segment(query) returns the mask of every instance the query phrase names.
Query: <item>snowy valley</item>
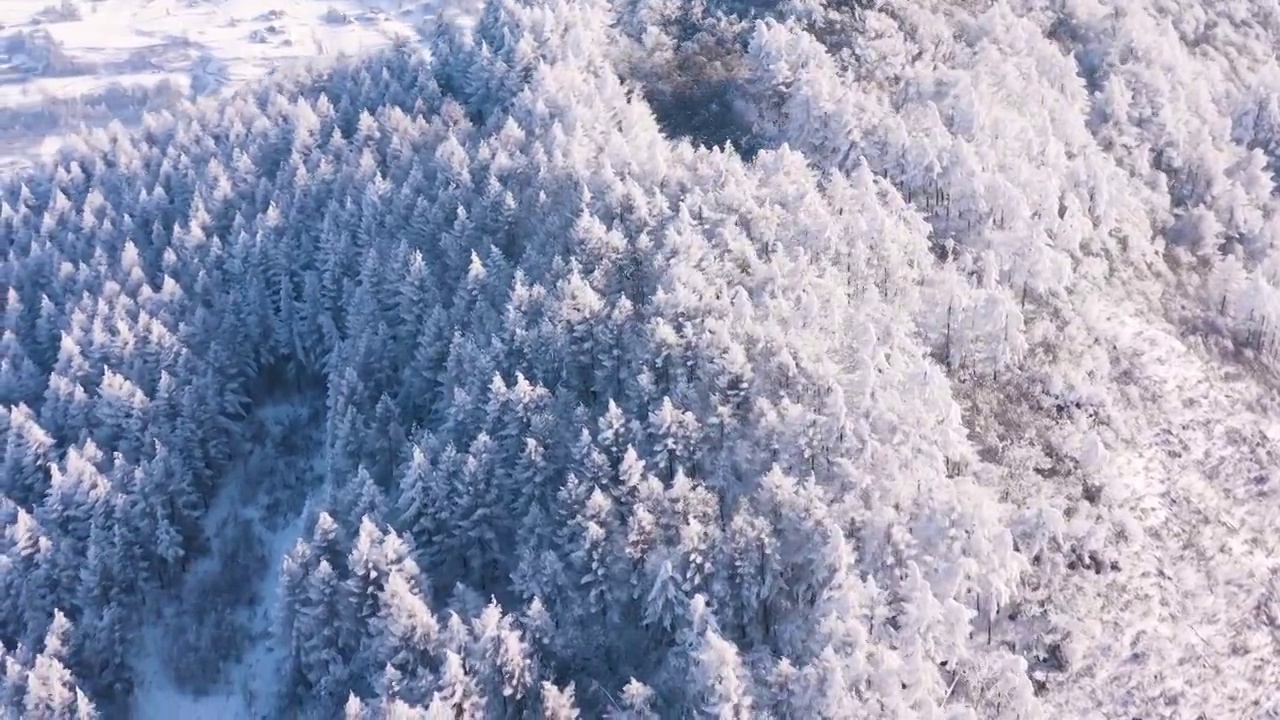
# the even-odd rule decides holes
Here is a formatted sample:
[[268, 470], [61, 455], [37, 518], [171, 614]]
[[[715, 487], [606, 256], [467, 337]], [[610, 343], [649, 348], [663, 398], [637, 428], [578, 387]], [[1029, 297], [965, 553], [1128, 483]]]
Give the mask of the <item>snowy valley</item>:
[[1272, 0], [784, 0], [486, 0], [478, 3], [143, 0], [0, 3], [0, 282], [5, 290], [0, 365], [0, 717], [29, 718], [1004, 718], [1280, 718], [1280, 291], [1280, 6]]

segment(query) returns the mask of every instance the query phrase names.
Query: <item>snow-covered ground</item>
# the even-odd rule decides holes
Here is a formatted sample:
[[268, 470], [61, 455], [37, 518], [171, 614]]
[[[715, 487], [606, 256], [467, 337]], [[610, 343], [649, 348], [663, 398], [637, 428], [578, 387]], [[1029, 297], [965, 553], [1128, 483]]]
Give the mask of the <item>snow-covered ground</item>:
[[239, 610], [250, 614], [247, 618], [255, 639], [245, 656], [230, 669], [231, 679], [209, 694], [197, 695], [177, 687], [164, 660], [166, 654], [157, 644], [163, 641], [163, 634], [155, 625], [147, 638], [147, 654], [139, 659], [138, 685], [133, 713], [138, 720], [232, 720], [269, 717], [268, 707], [275, 697], [279, 675], [279, 649], [269, 641], [277, 598], [280, 560], [298, 538], [303, 521], [300, 515], [287, 526], [271, 534], [266, 544], [269, 570], [262, 584], [262, 600], [256, 607]]
[[[1245, 363], [1223, 361], [1195, 337], [1188, 336], [1129, 299], [1114, 297], [1095, 305], [1096, 335], [1109, 344], [1115, 369], [1129, 378], [1129, 400], [1144, 412], [1132, 414], [1118, 427], [1108, 462], [1115, 507], [1134, 521], [1127, 529], [1133, 543], [1105, 594], [1072, 600], [1092, 627], [1079, 626], [1076, 631], [1092, 637], [1092, 649], [1072, 678], [1082, 689], [1058, 699], [1067, 717], [1102, 717], [1096, 705], [1134, 717], [1197, 717], [1193, 709], [1208, 710], [1223, 702], [1239, 709], [1257, 705], [1255, 717], [1280, 718], [1280, 693], [1258, 694], [1257, 678], [1267, 678], [1267, 687], [1280, 687], [1280, 671], [1268, 649], [1280, 641], [1274, 621], [1280, 606], [1280, 548], [1276, 545], [1274, 519], [1280, 510], [1280, 464], [1276, 452], [1280, 438], [1280, 409], [1270, 377]], [[1198, 717], [1245, 716], [1209, 712]]]
[[[254, 417], [256, 433], [248, 443], [253, 446], [244, 461], [232, 469], [205, 519], [206, 531], [215, 544], [215, 551], [200, 558], [190, 569], [178, 596], [154, 608], [158, 615], [146, 624], [145, 650], [136, 658], [137, 684], [131, 716], [140, 720], [232, 720], [268, 718], [279, 691], [281, 649], [273, 640], [282, 559], [302, 534], [305, 509], [302, 504], [322, 476], [322, 456], [313, 450], [320, 440], [307, 432], [321, 423], [303, 404], [278, 403], [258, 410]], [[185, 652], [168, 647], [193, 624], [204, 624], [205, 631], [194, 636], [220, 643], [223, 639], [210, 636], [224, 626], [244, 633], [244, 651], [227, 657], [224, 677], [201, 677], [209, 687], [201, 693], [182, 687], [176, 676], [193, 674], [187, 669], [170, 667]], [[295, 441], [291, 451], [283, 451], [281, 438], [287, 434]], [[186, 659], [197, 667], [208, 663], [208, 656]], [[229, 589], [228, 584], [247, 583], [256, 587]], [[212, 616], [221, 613], [235, 614], [224, 620]], [[211, 603], [212, 609], [197, 606]]]
[[399, 36], [414, 36], [435, 2], [427, 0], [1, 0], [0, 5], [0, 170], [9, 170], [55, 149], [63, 137], [83, 124], [96, 125], [118, 120], [126, 124], [136, 122], [145, 110], [160, 107], [187, 93], [204, 94], [229, 90], [284, 63], [341, 54], [354, 54], [386, 45]]
[[251, 608], [240, 608], [237, 612], [247, 613], [246, 621], [252, 629], [252, 641], [247, 652], [229, 671], [230, 679], [208, 694], [196, 695], [177, 686], [164, 658], [168, 656], [159, 645], [165, 639], [161, 627], [153, 625], [146, 640], [147, 652], [138, 661], [138, 684], [133, 713], [138, 720], [234, 720], [270, 717], [268, 709], [278, 689], [280, 651], [270, 640], [278, 594], [280, 560], [300, 536], [303, 518], [299, 516], [285, 527], [270, 533], [265, 542], [269, 569], [262, 583], [260, 604]]

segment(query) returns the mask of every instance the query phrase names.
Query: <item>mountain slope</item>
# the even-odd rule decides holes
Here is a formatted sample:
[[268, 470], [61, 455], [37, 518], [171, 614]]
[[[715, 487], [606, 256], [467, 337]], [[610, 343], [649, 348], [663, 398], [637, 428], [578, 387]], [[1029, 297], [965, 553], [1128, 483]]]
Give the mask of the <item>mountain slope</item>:
[[[144, 629], [169, 616], [161, 643], [198, 642], [174, 680], [202, 693], [198, 678], [275, 657], [279, 696], [243, 703], [271, 716], [638, 717], [1263, 717], [1271, 698], [1277, 603], [1272, 530], [1274, 298], [1276, 62], [1265, 49], [1280, 29], [1265, 7], [1083, 2], [718, 5], [492, 0], [472, 19], [438, 25], [423, 49], [403, 45], [367, 58], [275, 77], [226, 101], [206, 99], [72, 140], [55, 159], [4, 186], [0, 233], [9, 240], [5, 270], [3, 519], [0, 637], [6, 648], [3, 706], [30, 715], [145, 713], [136, 692]], [[236, 625], [244, 608], [267, 612], [244, 578], [270, 533], [288, 525], [301, 536], [281, 559], [272, 638]]]

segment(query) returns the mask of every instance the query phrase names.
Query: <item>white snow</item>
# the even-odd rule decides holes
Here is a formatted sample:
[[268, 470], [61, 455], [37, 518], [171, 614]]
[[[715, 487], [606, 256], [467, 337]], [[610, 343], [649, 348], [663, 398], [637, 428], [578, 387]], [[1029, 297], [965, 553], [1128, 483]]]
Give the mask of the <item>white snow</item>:
[[[1086, 717], [1097, 698], [1126, 699], [1125, 716], [1140, 714], [1164, 703], [1180, 702], [1189, 707], [1210, 707], [1215, 697], [1246, 705], [1257, 696], [1256, 678], [1270, 677], [1270, 687], [1280, 687], [1280, 672], [1262, 649], [1274, 642], [1270, 626], [1258, 619], [1280, 570], [1280, 551], [1273, 528], [1280, 501], [1271, 474], [1280, 421], [1273, 387], [1264, 378], [1215, 362], [1173, 326], [1118, 296], [1098, 305], [1098, 336], [1107, 339], [1116, 366], [1131, 368], [1137, 403], [1147, 411], [1129, 416], [1118, 432], [1121, 442], [1109, 451], [1099, 445], [1083, 454], [1104, 456], [1116, 506], [1133, 519], [1128, 530], [1134, 545], [1104, 596], [1075, 599], [1092, 626], [1079, 631], [1091, 636], [1090, 655], [1073, 680], [1082, 686], [1070, 696], [1069, 716]], [[1259, 713], [1280, 711], [1280, 699], [1273, 694]], [[1154, 666], [1178, 671], [1151, 672]], [[1099, 586], [1082, 587], [1096, 595]]]
[[346, 54], [355, 54], [385, 46], [400, 36], [414, 37], [423, 21], [431, 17], [432, 0], [3, 0], [0, 4], [0, 171], [19, 167], [55, 150], [62, 138], [84, 124], [97, 125], [116, 120], [129, 124], [137, 121], [144, 110], [159, 107], [179, 95], [224, 92], [289, 62]]

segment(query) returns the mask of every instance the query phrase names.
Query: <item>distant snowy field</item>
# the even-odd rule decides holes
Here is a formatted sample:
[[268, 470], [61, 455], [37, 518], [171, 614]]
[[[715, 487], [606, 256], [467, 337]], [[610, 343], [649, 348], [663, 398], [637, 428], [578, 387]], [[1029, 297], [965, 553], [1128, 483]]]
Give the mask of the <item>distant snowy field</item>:
[[137, 122], [146, 110], [159, 108], [184, 95], [222, 92], [298, 60], [358, 53], [384, 46], [399, 36], [415, 36], [421, 23], [430, 18], [433, 2], [420, 0], [0, 0], [0, 170], [11, 170], [55, 149], [64, 137], [83, 125], [102, 125], [116, 119], [126, 124]]

